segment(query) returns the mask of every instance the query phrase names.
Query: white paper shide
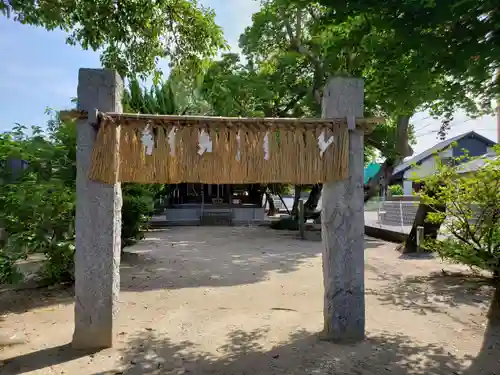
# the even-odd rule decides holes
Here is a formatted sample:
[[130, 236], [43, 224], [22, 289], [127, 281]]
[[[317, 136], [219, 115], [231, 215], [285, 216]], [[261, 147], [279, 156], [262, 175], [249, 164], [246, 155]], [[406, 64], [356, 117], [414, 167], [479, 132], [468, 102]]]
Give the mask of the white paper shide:
[[269, 132], [266, 132], [265, 136], [264, 137], [263, 147], [264, 149], [264, 158], [265, 160], [269, 160]]
[[241, 160], [241, 138], [239, 130], [236, 136], [237, 149], [236, 160], [239, 161]]
[[324, 153], [334, 142], [334, 136], [330, 136], [327, 141], [326, 139], [325, 130], [323, 130], [320, 134], [317, 139], [318, 141], [318, 146], [320, 150], [320, 156], [322, 157]]
[[206, 131], [202, 129], [199, 133], [199, 140], [198, 145], [199, 143], [199, 148], [198, 153], [200, 156], [207, 152], [211, 153], [212, 151], [212, 140], [211, 140], [209, 135]]
[[168, 137], [167, 137], [171, 156], [175, 156], [175, 150], [176, 132], [176, 128], [174, 127], [172, 127], [168, 134]]
[[145, 151], [146, 155], [152, 155], [154, 146], [154, 142], [153, 135], [152, 133], [150, 124], [148, 123], [144, 129], [142, 133], [141, 141], [143, 146], [145, 147]]

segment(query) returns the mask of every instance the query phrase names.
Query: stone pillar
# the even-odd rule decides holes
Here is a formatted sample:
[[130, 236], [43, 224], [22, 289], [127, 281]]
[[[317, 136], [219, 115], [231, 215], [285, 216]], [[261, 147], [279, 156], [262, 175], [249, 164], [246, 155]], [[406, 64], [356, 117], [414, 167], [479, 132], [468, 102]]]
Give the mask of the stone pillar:
[[[349, 178], [343, 181], [331, 182], [323, 184], [322, 204], [323, 273], [324, 277], [324, 329], [322, 333], [323, 339], [340, 342], [356, 342], [364, 339], [365, 331], [364, 265], [364, 204], [363, 181], [364, 166], [363, 157], [363, 132], [359, 130], [349, 131]], [[327, 118], [332, 117], [363, 116], [364, 88], [362, 79], [344, 78], [334, 78], [325, 86], [322, 109], [322, 116]]]
[[115, 71], [99, 69], [80, 69], [78, 80], [78, 110], [88, 111], [90, 119], [78, 121], [77, 134], [76, 241], [75, 264], [75, 328], [73, 338], [73, 347], [80, 349], [94, 349], [111, 347], [113, 343], [113, 319], [116, 313], [119, 290], [119, 275], [121, 244], [121, 213], [122, 201], [120, 184], [105, 184], [89, 180], [88, 175], [96, 132], [91, 124], [96, 122], [95, 110], [110, 112], [122, 112], [123, 81]]

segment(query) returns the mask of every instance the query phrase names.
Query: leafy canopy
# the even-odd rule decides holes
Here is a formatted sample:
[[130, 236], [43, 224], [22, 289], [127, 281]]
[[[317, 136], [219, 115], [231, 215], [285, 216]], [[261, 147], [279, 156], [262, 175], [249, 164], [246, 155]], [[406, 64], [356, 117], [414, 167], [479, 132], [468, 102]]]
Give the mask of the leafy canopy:
[[[377, 47], [387, 47], [387, 52], [378, 54], [380, 66], [385, 65], [392, 70], [392, 55], [406, 56], [405, 69], [412, 71], [427, 71], [431, 74], [436, 72], [440, 77], [438, 88], [439, 96], [430, 108], [437, 114], [443, 114], [449, 117], [455, 108], [463, 108], [473, 115], [486, 111], [491, 111], [491, 99], [500, 92], [499, 83], [493, 79], [494, 72], [500, 65], [500, 12], [497, 1], [487, 0], [465, 0], [461, 1], [449, 0], [342, 0], [333, 2], [326, 0], [320, 0], [327, 10], [323, 21], [325, 25], [336, 24], [358, 18], [363, 20], [362, 24], [368, 37], [375, 32], [392, 35], [393, 43]], [[317, 2], [313, 0], [294, 0], [301, 5]]]
[[95, 0], [91, 1], [69, 0], [40, 1], [30, 0], [0, 0], [0, 12], [20, 23], [43, 27], [49, 30], [60, 29], [68, 33], [67, 43], [71, 45], [80, 45], [84, 49], [101, 50], [101, 63], [106, 67], [115, 69], [123, 76], [139, 75], [144, 76], [155, 71], [159, 73], [157, 66], [159, 59], [167, 57], [171, 65], [177, 65], [181, 60], [183, 66], [198, 69], [206, 56], [214, 56], [218, 50], [226, 47], [221, 28], [214, 23], [215, 12], [198, 4], [196, 0], [158, 0], [154, 1], [120, 0]]

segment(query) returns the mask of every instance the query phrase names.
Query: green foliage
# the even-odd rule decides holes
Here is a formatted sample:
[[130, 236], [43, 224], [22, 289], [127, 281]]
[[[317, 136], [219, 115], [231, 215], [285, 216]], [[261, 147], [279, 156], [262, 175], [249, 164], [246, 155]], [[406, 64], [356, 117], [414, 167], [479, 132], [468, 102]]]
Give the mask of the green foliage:
[[[18, 125], [11, 132], [0, 135], [0, 186], [0, 219], [7, 235], [0, 248], [0, 256], [2, 264], [2, 271], [0, 278], [5, 281], [16, 281], [18, 274], [15, 269], [15, 262], [35, 252], [44, 253], [47, 261], [41, 272], [44, 279], [49, 283], [72, 280], [73, 274], [75, 187], [76, 165], [75, 161], [76, 139], [75, 123], [61, 123], [56, 116], [49, 124], [47, 134], [42, 134], [39, 128], [33, 127], [31, 136], [26, 134], [26, 128]], [[26, 162], [24, 170], [11, 167], [12, 160]]]
[[123, 184], [122, 228], [122, 247], [132, 244], [144, 237], [143, 232], [150, 220], [153, 213], [153, 208], [154, 196], [155, 194], [153, 185], [150, 186], [130, 183], [132, 184]]
[[48, 30], [61, 29], [69, 34], [66, 42], [71, 45], [79, 45], [84, 49], [101, 50], [101, 63], [106, 67], [114, 68], [123, 76], [132, 76], [136, 74], [144, 76], [154, 72], [159, 73], [157, 66], [158, 60], [167, 56], [171, 66], [177, 65], [196, 70], [202, 69], [205, 57], [215, 55], [219, 49], [226, 47], [221, 28], [214, 23], [215, 12], [200, 5], [196, 0], [170, 0], [148, 1], [124, 0], [118, 2], [109, 0], [80, 1], [74, 0], [40, 1], [14, 1], [0, 0], [0, 13], [23, 24], [43, 27]]
[[167, 79], [152, 86], [148, 89], [141, 86], [141, 82], [138, 78], [134, 78], [129, 81], [128, 88], [124, 91], [123, 106], [125, 112], [151, 114], [176, 115], [187, 115], [192, 114], [201, 115], [210, 113], [210, 107], [206, 100], [202, 99], [200, 85], [189, 76], [178, 70], [174, 70]]
[[437, 173], [424, 180], [425, 185], [421, 195], [422, 201], [432, 207], [443, 205], [447, 207], [446, 213], [430, 213], [426, 219], [431, 223], [441, 223], [448, 237], [443, 240], [426, 240], [425, 247], [430, 250], [437, 252], [446, 259], [491, 271], [495, 274], [500, 273], [500, 148], [496, 149], [496, 157], [491, 159], [477, 158], [475, 163], [484, 164], [478, 171], [470, 173], [462, 173], [464, 166], [457, 165], [468, 157], [463, 155], [454, 162], [447, 165], [440, 164]]
[[[462, 108], [473, 115], [491, 111], [491, 98], [500, 92], [499, 82], [492, 79], [495, 69], [499, 66], [500, 58], [499, 39], [500, 13], [496, 2], [488, 0], [466, 0], [462, 1], [448, 0], [433, 1], [421, 0], [401, 0], [363, 1], [343, 0], [333, 3], [326, 0], [321, 0], [325, 8], [324, 21], [326, 25], [344, 23], [352, 23], [353, 18], [360, 20], [359, 24], [365, 31], [365, 35], [362, 39], [361, 48], [370, 47], [376, 52], [378, 69], [373, 71], [374, 75], [366, 76], [366, 82], [370, 85], [374, 77], [387, 88], [387, 96], [392, 95], [391, 103], [411, 104], [414, 100], [410, 97], [419, 98], [413, 103], [419, 105], [426, 104], [431, 111], [437, 115], [445, 115], [447, 121], [451, 119], [455, 108]], [[303, 6], [317, 2], [314, 0], [294, 0]], [[383, 37], [384, 43], [370, 43], [373, 39]], [[409, 81], [407, 85], [399, 85], [405, 77]]]
[[[17, 282], [21, 276], [15, 267], [16, 262], [34, 253], [44, 253], [46, 260], [40, 272], [45, 282], [49, 284], [73, 280], [73, 266], [75, 227], [76, 177], [76, 124], [72, 122], [61, 122], [56, 113], [49, 123], [47, 132], [43, 134], [39, 128], [33, 127], [29, 135], [25, 127], [18, 125], [10, 132], [0, 134], [0, 222], [8, 235], [0, 244], [0, 282]], [[122, 231], [122, 243], [127, 246], [141, 237], [152, 211], [153, 197], [161, 191], [163, 185], [149, 185], [123, 184]], [[25, 169], [13, 168], [12, 161], [16, 162], [25, 161]]]
[[400, 185], [390, 185], [388, 188], [391, 196], [399, 196], [404, 195], [404, 191], [402, 186]]
[[[270, 92], [271, 103], [286, 99], [282, 105], [294, 116], [320, 117], [321, 113], [321, 104], [323, 87], [328, 79], [335, 76], [365, 77], [365, 115], [384, 116], [389, 120], [366, 138], [365, 160], [373, 158], [376, 150], [386, 159], [394, 160], [411, 154], [408, 144], [412, 137], [412, 129], [408, 125], [409, 119], [416, 109], [435, 99], [435, 90], [430, 89], [437, 77], [426, 68], [407, 70], [408, 61], [419, 57], [392, 53], [392, 48], [399, 43], [394, 33], [374, 29], [370, 33], [370, 16], [362, 15], [341, 19], [331, 15], [329, 9], [315, 1], [299, 0], [265, 0], [260, 11], [253, 16], [253, 22], [240, 37], [240, 45], [251, 68], [266, 79], [262, 81], [264, 87], [258, 90], [259, 93]], [[390, 64], [380, 62], [381, 58], [389, 56]], [[274, 115], [282, 116], [282, 112], [275, 111]]]

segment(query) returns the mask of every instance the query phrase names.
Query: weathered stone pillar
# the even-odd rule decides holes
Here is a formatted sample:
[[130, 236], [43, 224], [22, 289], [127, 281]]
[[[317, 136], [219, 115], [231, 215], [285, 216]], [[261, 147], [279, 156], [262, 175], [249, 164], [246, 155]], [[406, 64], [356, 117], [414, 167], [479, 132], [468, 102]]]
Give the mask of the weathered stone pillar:
[[[120, 184], [110, 185], [88, 180], [88, 175], [96, 132], [91, 124], [96, 122], [95, 110], [111, 112], [122, 112], [123, 81], [115, 71], [99, 69], [80, 69], [78, 85], [78, 110], [89, 111], [89, 120], [79, 120], [77, 131], [76, 243], [75, 264], [75, 328], [73, 338], [73, 347], [85, 349], [111, 347], [113, 343], [113, 319], [116, 313], [119, 290], [119, 274], [121, 243], [121, 211], [122, 201]], [[118, 152], [115, 157], [119, 158]]]
[[[364, 266], [364, 209], [363, 176], [364, 169], [363, 156], [363, 132], [359, 130], [349, 131], [349, 178], [343, 181], [324, 183], [322, 195], [322, 224], [324, 291], [324, 330], [322, 334], [324, 339], [341, 342], [354, 342], [362, 340], [365, 334]], [[323, 99], [322, 117], [330, 117], [363, 116], [364, 89], [362, 80], [350, 78], [332, 78], [325, 88]]]

